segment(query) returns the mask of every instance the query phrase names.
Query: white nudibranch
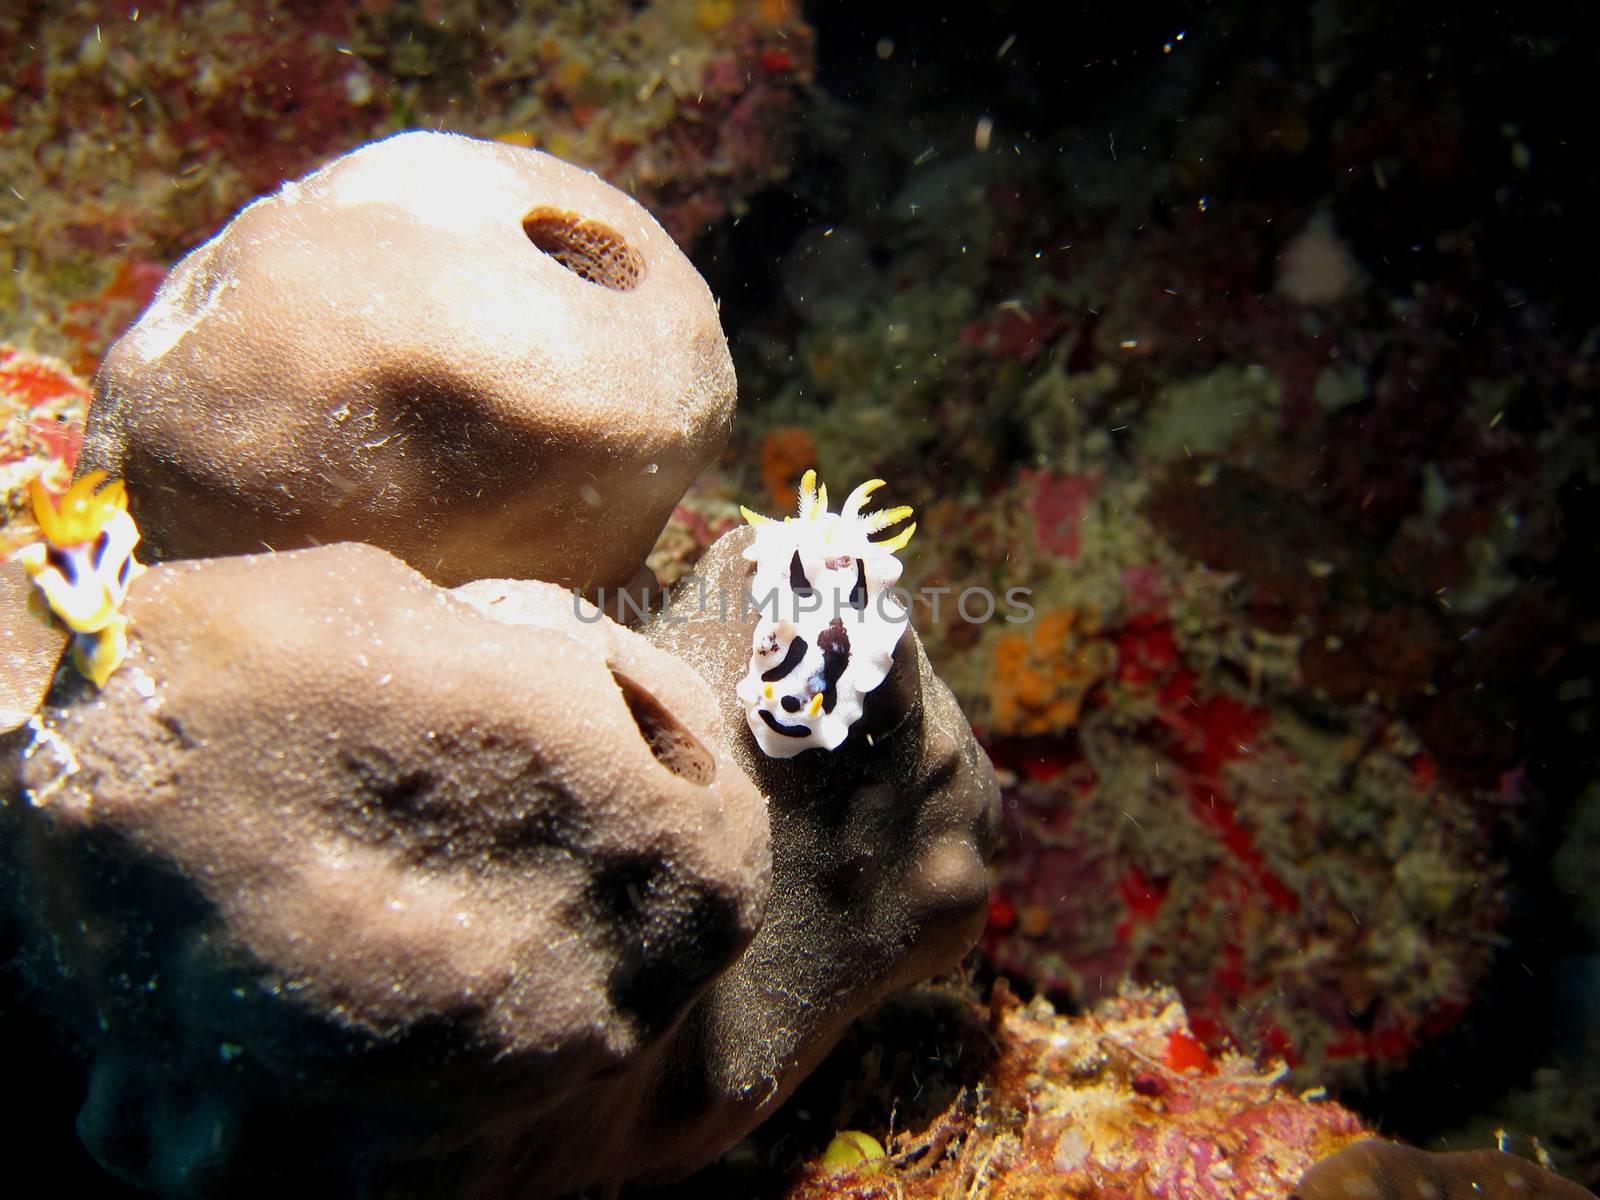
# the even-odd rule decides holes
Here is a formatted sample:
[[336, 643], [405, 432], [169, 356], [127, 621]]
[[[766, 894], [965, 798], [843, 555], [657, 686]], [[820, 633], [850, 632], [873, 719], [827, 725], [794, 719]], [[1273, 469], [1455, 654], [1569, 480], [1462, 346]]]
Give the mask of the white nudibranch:
[[79, 479], [56, 502], [36, 479], [30, 487], [31, 507], [43, 537], [15, 552], [36, 589], [29, 603], [42, 615], [57, 618], [70, 632], [73, 663], [100, 688], [123, 661], [127, 651], [127, 618], [120, 611], [132, 580], [145, 570], [132, 556], [140, 534], [128, 510], [125, 486], [121, 480], [107, 483], [105, 471], [94, 471]]
[[901, 523], [913, 514], [908, 506], [863, 515], [860, 510], [883, 480], [870, 480], [853, 490], [838, 513], [829, 512], [826, 487], [817, 487], [815, 471], [808, 471], [800, 484], [798, 515], [780, 521], [740, 508], [757, 535], [743, 554], [756, 564], [751, 596], [761, 615], [755, 631], [749, 670], [735, 690], [745, 705], [749, 727], [764, 754], [787, 759], [810, 748], [837, 749], [862, 714], [865, 697], [885, 680], [910, 615], [892, 590], [903, 569], [895, 554], [906, 546], [916, 528], [914, 523], [880, 542], [869, 537]]

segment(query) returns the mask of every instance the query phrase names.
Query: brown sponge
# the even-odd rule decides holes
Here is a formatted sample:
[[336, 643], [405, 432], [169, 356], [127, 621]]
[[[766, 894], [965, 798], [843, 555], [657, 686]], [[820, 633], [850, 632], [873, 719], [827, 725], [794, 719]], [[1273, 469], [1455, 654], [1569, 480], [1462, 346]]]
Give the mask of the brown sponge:
[[0, 561], [0, 735], [21, 726], [34, 715], [49, 688], [68, 641], [68, 633], [58, 625], [31, 611], [28, 601], [33, 588], [21, 561]]
[[1436, 1153], [1376, 1138], [1356, 1142], [1314, 1165], [1303, 1177], [1289, 1200], [1596, 1200], [1594, 1194], [1577, 1184], [1542, 1169], [1525, 1159], [1496, 1150]]
[[80, 471], [102, 468], [126, 479], [146, 551], [157, 559], [282, 550], [348, 539], [376, 543], [443, 585], [488, 577], [536, 578], [582, 588], [628, 584], [690, 481], [726, 443], [735, 395], [733, 369], [711, 294], [691, 264], [643, 207], [592, 174], [537, 151], [443, 133], [411, 132], [363, 147], [244, 209], [227, 227], [179, 263], [141, 319], [110, 351], [97, 378]]
[[[897, 988], [956, 966], [981, 934], [988, 911], [987, 863], [999, 843], [1000, 792], [991, 766], [950, 692], [935, 675], [913, 628], [901, 638], [888, 678], [866, 698], [863, 716], [837, 751], [814, 749], [788, 759], [768, 758], [755, 743], [734, 687], [748, 669], [757, 613], [741, 613], [739, 596], [749, 589], [755, 565], [742, 556], [755, 531], [747, 527], [727, 533], [710, 548], [659, 619], [642, 631], [653, 643], [699, 670], [721, 702], [729, 753], [769, 799], [774, 881], [764, 923], [746, 952], [715, 982], [695, 1012], [713, 1038], [708, 1101], [722, 1108], [729, 1129], [741, 1134], [769, 1115], [864, 1010]], [[665, 1138], [658, 1153], [664, 1170], [699, 1166], [692, 1147], [675, 1147]]]
[[[35, 725], [0, 743], [13, 801], [0, 808], [16, 916], [25, 923], [52, 1010], [85, 1041], [92, 1073], [78, 1129], [99, 1161], [140, 1186], [169, 1196], [277, 1196], [289, 1191], [386, 1197], [537, 1197], [683, 1174], [711, 1161], [781, 1103], [860, 1013], [897, 987], [956, 965], [982, 930], [987, 898], [985, 865], [997, 842], [998, 786], [964, 719], [909, 631], [845, 746], [775, 761], [756, 747], [732, 689], [747, 665], [753, 623], [686, 588], [645, 635], [626, 631], [550, 584], [484, 580], [445, 592], [375, 547], [344, 544], [312, 550], [158, 565], [132, 586], [130, 658], [101, 691], [64, 672]], [[748, 577], [744, 529], [721, 538], [701, 564], [708, 579], [734, 593]]]
[[[352, 1194], [415, 1159], [455, 1177], [458, 1152], [483, 1170], [510, 1146], [547, 1147], [549, 1128], [576, 1123], [583, 1133], [567, 1152], [545, 1155], [518, 1194], [643, 1168], [628, 1141], [631, 1111], [652, 1094], [664, 1046], [716, 974], [738, 954], [760, 922], [770, 877], [765, 802], [722, 749], [721, 716], [692, 670], [610, 622], [579, 620], [571, 596], [548, 584], [507, 583], [445, 593], [381, 550], [347, 543], [303, 552], [163, 564], [138, 581], [129, 600], [133, 649], [102, 693], [65, 674], [35, 730], [13, 736], [6, 755], [30, 801], [3, 807], [20, 908], [63, 967], [57, 1015], [75, 1022], [92, 1050], [91, 1083], [79, 1130], [102, 1163], [160, 1194], [266, 1194], [286, 1182], [322, 1194]], [[711, 1158], [726, 1141], [702, 1122], [700, 1158]]]

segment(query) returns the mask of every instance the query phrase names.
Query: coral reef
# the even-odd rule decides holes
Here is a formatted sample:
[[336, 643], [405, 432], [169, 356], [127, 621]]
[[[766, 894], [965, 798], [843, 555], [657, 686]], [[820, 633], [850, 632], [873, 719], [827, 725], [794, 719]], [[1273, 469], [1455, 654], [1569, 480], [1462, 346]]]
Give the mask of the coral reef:
[[1082, 618], [1072, 610], [1055, 610], [1040, 617], [1030, 634], [1006, 633], [995, 642], [993, 674], [988, 687], [989, 713], [987, 729], [993, 737], [1030, 737], [1066, 733], [1077, 726], [1086, 697], [1097, 684], [1109, 677], [1118, 660], [1114, 642], [1098, 636], [1098, 620], [1091, 614]]
[[[986, 949], [993, 966], [1017, 979], [1089, 1000], [1129, 977], [1178, 985], [1196, 1028], [1214, 1049], [1229, 1043], [1286, 1056], [1302, 1084], [1357, 1084], [1392, 1069], [1457, 1022], [1492, 965], [1493, 939], [1507, 912], [1495, 832], [1518, 803], [1514, 781], [1473, 788], [1450, 775], [1404, 719], [1279, 703], [1302, 689], [1308, 653], [1295, 629], [1252, 607], [1264, 594], [1241, 587], [1239, 571], [1216, 571], [1177, 552], [1139, 512], [1151, 512], [1149, 485], [1102, 480], [1091, 493], [1036, 478], [1020, 482], [1001, 504], [1033, 515], [1031, 539], [1046, 552], [1014, 556], [1014, 578], [1037, 578], [1033, 604], [1051, 605], [1029, 626], [980, 630], [972, 658], [992, 664], [987, 678], [950, 670], [1006, 780], [1009, 851], [1002, 860]], [[1188, 528], [1215, 529], [1204, 495], [1186, 494]], [[1064, 538], [1039, 489], [1073, 495]], [[940, 640], [946, 662], [963, 653], [959, 641]]]
[[776, 508], [787, 506], [802, 474], [816, 465], [816, 444], [808, 431], [799, 426], [781, 426], [769, 430], [762, 443], [760, 456], [762, 480], [769, 500]]
[[[781, 506], [806, 468], [840, 480], [889, 477], [931, 531], [902, 555], [920, 641], [999, 767], [1005, 835], [975, 977], [1075, 1006], [1115, 1001], [1128, 980], [1174, 985], [1188, 1014], [1176, 1068], [1193, 1090], [1227, 1076], [1231, 1053], [1286, 1062], [1285, 1087], [1325, 1085], [1378, 1128], [1434, 1149], [1480, 1150], [1502, 1129], [1590, 1187], [1600, 1186], [1600, 942], [1592, 890], [1600, 611], [1592, 581], [1600, 520], [1600, 307], [1584, 254], [1599, 185], [1600, 133], [1579, 104], [1593, 74], [1591, 44], [1534, 9], [1417, 14], [1386, 6], [1110, 6], [1076, 27], [1067, 61], [1051, 6], [957, 6], [946, 12], [707, 0], [489, 6], [478, 0], [203, 1], [28, 3], [0, 11], [0, 226], [5, 343], [60, 357], [24, 380], [64, 387], [34, 421], [6, 421], [0, 471], [12, 520], [0, 552], [33, 539], [21, 497], [42, 464], [64, 486], [86, 377], [177, 256], [245, 201], [369, 138], [407, 127], [441, 128], [552, 151], [603, 174], [647, 204], [711, 279], [746, 399], [725, 458], [679, 499], [646, 562], [660, 581], [698, 590], [692, 567], [759, 496]], [[993, 1192], [1005, 1163], [1023, 1172], [1013, 1194], [1060, 1195], [1043, 1143], [1025, 1171], [989, 1099], [1084, 1018], [1037, 1018], [1052, 1031], [991, 1060], [979, 1050], [1018, 1022], [897, 1041], [900, 1004], [861, 1031], [724, 1164], [677, 1194], [878, 1194]], [[0, 577], [0, 717], [28, 720], [60, 655], [60, 631], [23, 618], [15, 565]], [[840, 1130], [884, 1137], [891, 1152], [856, 1175], [810, 1172]], [[784, 816], [801, 859], [822, 862], [826, 822]], [[888, 931], [859, 915], [871, 934], [856, 967], [897, 953]], [[737, 1165], [755, 1159], [799, 1174], [745, 1187]], [[981, 621], [957, 605], [973, 588], [1007, 602]], [[817, 922], [818, 900], [782, 908], [792, 926]], [[776, 866], [803, 898], [816, 885]]]
[[374, 137], [406, 128], [436, 128], [541, 147], [605, 175], [646, 203], [684, 242], [785, 171], [797, 95], [814, 73], [812, 35], [796, 7], [781, 0], [739, 5], [719, 0], [502, 6], [471, 0], [338, 0], [313, 6], [270, 0], [153, 1], [130, 8], [94, 0], [61, 5], [10, 4], [0, 16], [0, 168], [11, 183], [0, 217], [17, 252], [13, 269], [0, 278], [0, 305], [13, 313], [6, 336], [58, 354], [88, 375], [106, 346], [148, 300], [165, 267], [247, 201]]
[[81, 445], [91, 389], [62, 362], [0, 343], [0, 556], [13, 551], [37, 532], [31, 521], [29, 487], [36, 479], [55, 491], [64, 491], [72, 477]]
[[1307, 1167], [1361, 1133], [1359, 1120], [1337, 1104], [1291, 1094], [1280, 1075], [1238, 1055], [1209, 1058], [1187, 1028], [1182, 1004], [1170, 989], [1129, 990], [1107, 999], [1082, 1018], [1061, 1018], [1042, 1000], [1023, 1006], [1001, 993], [992, 1008], [993, 1061], [984, 1068], [982, 1088], [959, 1090], [946, 1109], [918, 1130], [890, 1130], [887, 1159], [835, 1173], [812, 1167], [787, 1194], [788, 1200], [835, 1198], [983, 1196], [1003, 1200], [1057, 1195], [1195, 1197], [1229, 1200], [1286, 1195]]
[[631, 580], [688, 483], [721, 449], [731, 420], [735, 385], [713, 298], [692, 266], [644, 209], [596, 177], [540, 152], [443, 134], [410, 133], [372, 144], [254, 204], [179, 264], [140, 321], [112, 348], [98, 377], [82, 462], [127, 479], [149, 551], [156, 559], [288, 549], [350, 538], [384, 546], [442, 584], [495, 576], [540, 578], [580, 588], [621, 587]]
[[[1592, 772], [1595, 607], [1592, 600], [1594, 313], [1511, 248], [1534, 236], [1517, 206], [1463, 203], [1466, 181], [1493, 181], [1503, 197], [1534, 195], [1578, 239], [1584, 211], [1527, 162], [1533, 125], [1489, 133], [1469, 56], [1442, 92], [1417, 88], [1416, 60], [1379, 52], [1378, 22], [1267, 21], [1258, 58], [1225, 49], [1242, 29], [1219, 13], [1202, 42], [1174, 40], [1153, 60], [1141, 29], [1070, 79], [1052, 71], [1044, 25], [1022, 21], [1006, 55], [935, 54], [905, 25], [881, 45], [858, 42], [849, 68], [886, 86], [815, 139], [888, 147], [892, 165], [822, 152], [780, 284], [814, 291], [822, 230], [851, 232], [847, 319], [826, 319], [811, 304], [749, 314], [733, 344], [747, 404], [729, 472], [752, 492], [758, 449], [773, 431], [809, 420], [821, 473], [922, 478], [904, 497], [942, 531], [906, 555], [927, 652], [977, 726], [1005, 784], [1007, 830], [983, 964], [1021, 987], [1089, 1003], [1129, 978], [1177, 985], [1203, 1042], [1284, 1055], [1298, 1084], [1326, 1084], [1413, 1136], [1436, 1135], [1442, 1109], [1397, 1097], [1467, 1096], [1512, 1086], [1546, 1095], [1513, 1128], [1562, 1130], [1555, 1161], [1571, 1170], [1591, 1163], [1585, 1056], [1564, 1051], [1539, 1085], [1515, 1059], [1541, 1036], [1518, 1008], [1524, 969], [1553, 991], [1566, 940], [1591, 948], [1549, 894], [1542, 840]], [[954, 600], [968, 589], [1027, 590], [1033, 620], [963, 620]], [[970, 105], [1039, 94], [1050, 78], [1070, 102], [1016, 104], [995, 146], [975, 140]], [[1581, 78], [1571, 46], [1534, 38], [1505, 74], [1532, 83], [1545, 61]], [[1484, 28], [1466, 19], [1419, 36], [1431, 49], [1483, 45]], [[817, 18], [827, 37], [848, 37], [849, 21]], [[1566, 108], [1548, 89], [1547, 121]], [[1551, 1115], [1564, 1088], [1571, 1119]]]

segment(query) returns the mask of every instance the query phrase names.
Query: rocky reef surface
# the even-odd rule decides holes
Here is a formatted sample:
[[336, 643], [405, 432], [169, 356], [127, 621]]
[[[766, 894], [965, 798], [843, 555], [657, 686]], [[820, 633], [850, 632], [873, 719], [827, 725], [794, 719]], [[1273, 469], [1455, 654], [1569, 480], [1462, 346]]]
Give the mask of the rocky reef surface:
[[[745, 395], [729, 449], [683, 493], [645, 562], [658, 582], [676, 584], [739, 519], [738, 503], [785, 507], [806, 468], [843, 482], [886, 474], [925, 527], [906, 559], [921, 644], [999, 768], [1004, 832], [986, 930], [968, 969], [980, 995], [996, 978], [1076, 1012], [1116, 1000], [1127, 980], [1176, 987], [1195, 1048], [1174, 1061], [1191, 1080], [1238, 1052], [1264, 1077], [1286, 1062], [1285, 1096], [1323, 1085], [1381, 1127], [1433, 1149], [1513, 1145], [1594, 1186], [1600, 1177], [1597, 926], [1585, 873], [1593, 840], [1594, 617], [1584, 585], [1592, 558], [1594, 311], [1570, 270], [1593, 132], [1571, 118], [1574, 42], [1530, 16], [1429, 21], [1357, 6], [1268, 14], [1095, 14], [1065, 66], [1028, 13], [860, 17], [786, 5], [685, 3], [491, 11], [463, 3], [323, 5], [313, 14], [267, 4], [18, 6], [1, 16], [0, 157], [13, 168], [0, 216], [13, 256], [0, 354], [6, 551], [29, 538], [25, 484], [40, 471], [57, 491], [72, 477], [92, 371], [180, 255], [243, 202], [373, 135], [425, 123], [555, 150], [643, 198], [712, 280]], [[881, 1022], [850, 1034], [802, 1092], [725, 1161], [740, 1195], [800, 1186], [837, 1129], [866, 1130], [890, 1144], [881, 1173], [816, 1187], [904, 1190], [961, 1160], [959, 1190], [982, 1194], [1024, 1160], [986, 1142], [981, 1070], [957, 1075], [941, 1107], [908, 1115], [958, 1036], [945, 1024], [909, 1045]], [[327, 502], [343, 481], [336, 448], [294, 481], [212, 445], [211, 464]], [[60, 1057], [39, 1098], [58, 1139], [81, 1098], [71, 1063]], [[390, 545], [426, 576], [447, 521], [414, 507], [414, 548]], [[908, 852], [863, 892], [917, 906], [916, 858]], [[403, 410], [404, 384], [361, 363], [354, 391]], [[890, 936], [861, 910], [834, 934], [877, 956]], [[399, 481], [422, 429], [399, 429], [382, 475]], [[7, 653], [35, 664], [57, 653], [52, 636], [18, 643], [8, 617]], [[38, 667], [7, 714], [25, 721], [49, 681]], [[251, 508], [277, 522], [300, 519], [261, 488]], [[9, 1006], [5, 1027], [43, 1044], [29, 1011]], [[590, 563], [626, 532], [591, 525]], [[1003, 599], [992, 620], [981, 614], [975, 587]], [[796, 817], [795, 846], [829, 832]], [[475, 428], [468, 402], [447, 430]], [[1026, 588], [1026, 619], [1003, 598]]]

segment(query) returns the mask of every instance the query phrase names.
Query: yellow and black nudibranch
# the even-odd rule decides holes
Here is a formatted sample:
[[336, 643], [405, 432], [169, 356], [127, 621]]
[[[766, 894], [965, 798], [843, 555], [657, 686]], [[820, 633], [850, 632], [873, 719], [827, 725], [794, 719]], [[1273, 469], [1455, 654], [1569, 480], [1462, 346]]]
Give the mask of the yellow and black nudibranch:
[[30, 486], [31, 507], [42, 536], [13, 555], [23, 564], [36, 590], [29, 603], [44, 615], [56, 619], [71, 632], [72, 662], [99, 688], [121, 664], [127, 652], [127, 617], [120, 612], [132, 580], [145, 570], [132, 556], [141, 535], [127, 508], [126, 488], [122, 480], [107, 482], [107, 472], [95, 470], [74, 482], [56, 501], [37, 479]]
[[756, 564], [751, 595], [761, 614], [754, 636], [749, 671], [737, 687], [753, 735], [764, 754], [787, 758], [811, 748], [837, 749], [862, 714], [865, 696], [884, 682], [909, 616], [893, 590], [903, 567], [895, 555], [907, 545], [916, 527], [914, 523], [880, 542], [870, 536], [908, 520], [913, 509], [903, 506], [863, 515], [861, 509], [883, 480], [869, 480], [852, 491], [838, 514], [828, 511], [827, 490], [817, 485], [815, 471], [808, 471], [800, 484], [798, 515], [780, 521], [740, 508], [757, 535], [744, 555]]

